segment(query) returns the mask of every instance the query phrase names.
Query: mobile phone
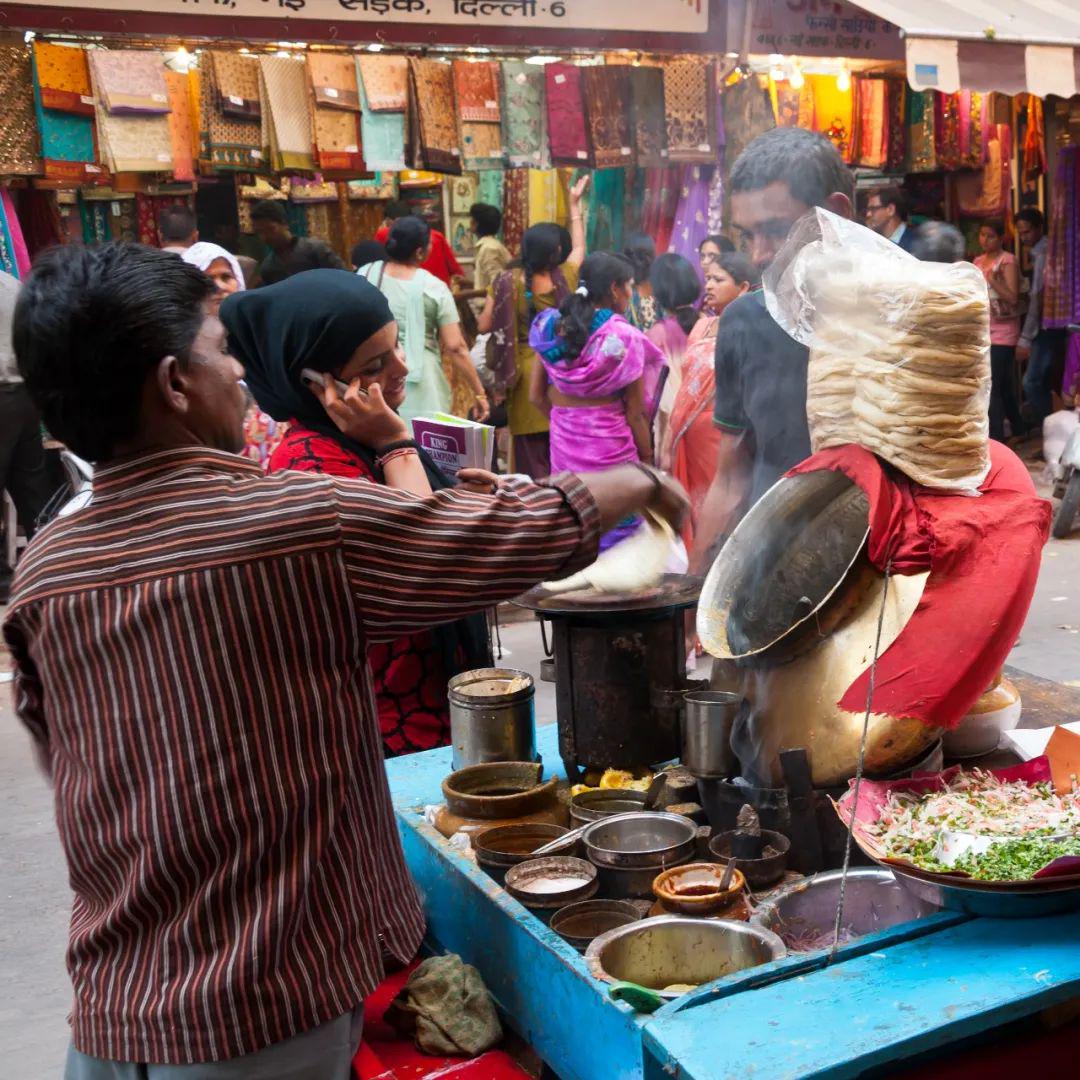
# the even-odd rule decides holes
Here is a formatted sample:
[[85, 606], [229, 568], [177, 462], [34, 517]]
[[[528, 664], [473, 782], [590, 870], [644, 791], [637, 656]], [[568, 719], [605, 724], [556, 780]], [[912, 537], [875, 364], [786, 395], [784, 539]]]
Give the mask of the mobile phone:
[[[331, 377], [324, 373], [315, 371], [309, 368], [303, 368], [300, 373], [301, 380], [306, 384], [325, 388], [327, 379]], [[347, 384], [338, 379], [334, 379], [334, 384], [337, 391], [340, 396], [344, 396], [349, 388]], [[366, 392], [361, 389], [361, 394]]]

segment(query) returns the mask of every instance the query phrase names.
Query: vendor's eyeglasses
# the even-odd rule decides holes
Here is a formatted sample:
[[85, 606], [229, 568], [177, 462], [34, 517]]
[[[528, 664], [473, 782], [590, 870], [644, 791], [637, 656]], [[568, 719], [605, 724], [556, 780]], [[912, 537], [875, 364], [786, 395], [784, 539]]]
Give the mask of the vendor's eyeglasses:
[[874, 204], [868, 204], [866, 208], [866, 216], [868, 217], [886, 208], [881, 202]]

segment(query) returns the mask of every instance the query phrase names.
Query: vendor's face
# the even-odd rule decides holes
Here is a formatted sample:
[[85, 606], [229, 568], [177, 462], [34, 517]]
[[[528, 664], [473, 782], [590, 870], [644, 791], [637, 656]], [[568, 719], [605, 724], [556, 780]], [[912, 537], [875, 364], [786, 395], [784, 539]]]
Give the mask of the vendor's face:
[[215, 284], [216, 292], [210, 301], [213, 312], [217, 313], [224, 298], [238, 291], [240, 287], [240, 283], [235, 276], [229, 263], [226, 259], [220, 258], [213, 261], [205, 272]]
[[721, 252], [718, 246], [713, 241], [707, 241], [701, 245], [699, 252], [699, 257], [701, 266], [703, 271], [707, 271], [710, 265], [713, 264], [720, 258]]
[[980, 246], [983, 252], [989, 254], [994, 254], [1001, 250], [1002, 246], [1002, 237], [992, 228], [984, 226], [980, 229], [979, 236], [979, 240]]
[[735, 299], [748, 291], [749, 286], [747, 282], [737, 283], [730, 274], [720, 266], [713, 264], [708, 267], [706, 271], [705, 290], [706, 298], [709, 308], [718, 315]]
[[1016, 228], [1018, 236], [1022, 244], [1027, 248], [1034, 246], [1042, 238], [1042, 231], [1034, 226], [1029, 222], [1025, 220], [1021, 220], [1016, 223]]
[[732, 220], [742, 242], [740, 246], [760, 270], [764, 270], [770, 265], [796, 222], [811, 208], [792, 195], [786, 183], [777, 181], [762, 189], [734, 193], [731, 198]]
[[242, 383], [244, 372], [239, 362], [229, 354], [226, 329], [216, 315], [216, 307], [211, 299], [206, 302], [206, 316], [190, 350], [190, 362], [181, 367], [186, 407], [185, 425], [206, 446], [229, 452], [239, 452], [244, 446], [243, 423], [248, 404], [248, 395]]
[[359, 377], [362, 389], [367, 389], [377, 382], [387, 404], [396, 411], [404, 402], [406, 390], [407, 363], [399, 339], [398, 323], [392, 321], [361, 345], [340, 371], [334, 375], [347, 384]]
[[612, 285], [611, 304], [612, 310], [619, 314], [625, 314], [631, 305], [634, 287], [634, 281], [631, 277], [626, 283]]

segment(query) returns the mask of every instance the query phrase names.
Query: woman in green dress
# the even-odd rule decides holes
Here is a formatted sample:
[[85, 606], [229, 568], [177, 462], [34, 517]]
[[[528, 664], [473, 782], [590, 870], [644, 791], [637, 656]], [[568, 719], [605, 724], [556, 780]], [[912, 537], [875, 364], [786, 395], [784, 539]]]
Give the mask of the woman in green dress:
[[443, 369], [442, 354], [446, 354], [472, 391], [477, 403], [471, 413], [478, 420], [485, 420], [489, 413], [488, 402], [461, 329], [457, 307], [449, 286], [421, 267], [429, 255], [431, 230], [421, 218], [408, 216], [394, 222], [386, 242], [387, 259], [362, 266], [357, 272], [383, 292], [399, 327], [400, 339], [409, 369], [406, 381], [406, 396], [398, 413], [407, 420], [451, 410], [451, 388]]
[[571, 249], [568, 255], [563, 250], [563, 230], [552, 222], [531, 226], [523, 235], [520, 260], [496, 278], [478, 322], [479, 332], [492, 334], [489, 365], [498, 382], [506, 387], [508, 424], [512, 438], [512, 470], [540, 480], [550, 474], [549, 418], [529, 401], [529, 392], [533, 367], [538, 361], [528, 342], [530, 327], [537, 314], [549, 307], [557, 307], [578, 285], [578, 270], [585, 256], [586, 244], [581, 201], [590, 179], [586, 174], [570, 191]]

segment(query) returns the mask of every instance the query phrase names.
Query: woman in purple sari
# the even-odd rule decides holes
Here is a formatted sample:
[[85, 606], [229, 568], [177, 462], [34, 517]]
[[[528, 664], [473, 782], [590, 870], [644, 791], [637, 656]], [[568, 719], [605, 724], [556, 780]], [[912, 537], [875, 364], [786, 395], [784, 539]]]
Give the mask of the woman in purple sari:
[[[580, 287], [556, 309], [541, 312], [532, 325], [528, 342], [543, 362], [533, 369], [530, 400], [550, 417], [551, 471], [596, 471], [633, 461], [653, 463], [651, 425], [660, 393], [666, 360], [659, 349], [624, 318], [633, 294], [633, 267], [625, 257], [599, 251], [589, 256], [580, 268]], [[601, 540], [602, 550], [631, 534], [638, 524], [632, 520], [620, 524]]]

